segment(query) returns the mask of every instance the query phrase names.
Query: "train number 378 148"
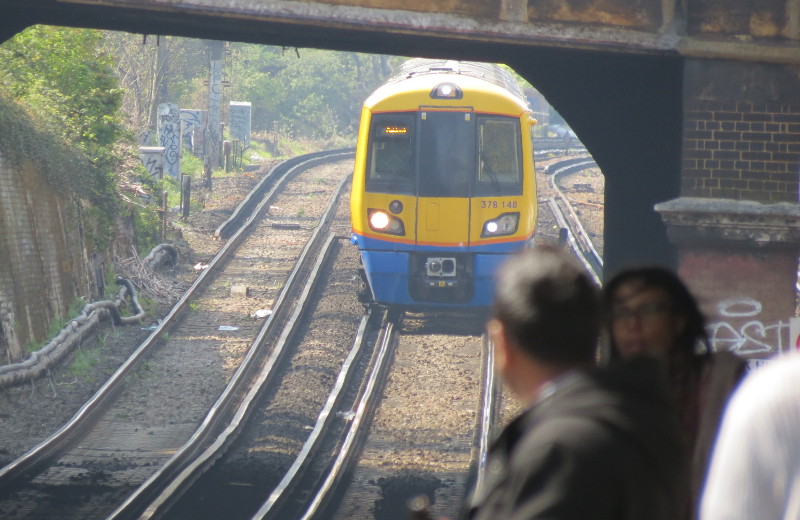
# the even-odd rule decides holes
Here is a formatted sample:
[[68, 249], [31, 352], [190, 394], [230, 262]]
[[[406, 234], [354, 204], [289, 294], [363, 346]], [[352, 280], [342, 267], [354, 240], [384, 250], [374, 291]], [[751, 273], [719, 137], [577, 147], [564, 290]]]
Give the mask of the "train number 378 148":
[[503, 208], [517, 208], [517, 201], [508, 201], [486, 200], [481, 200], [481, 208], [488, 208], [492, 209]]

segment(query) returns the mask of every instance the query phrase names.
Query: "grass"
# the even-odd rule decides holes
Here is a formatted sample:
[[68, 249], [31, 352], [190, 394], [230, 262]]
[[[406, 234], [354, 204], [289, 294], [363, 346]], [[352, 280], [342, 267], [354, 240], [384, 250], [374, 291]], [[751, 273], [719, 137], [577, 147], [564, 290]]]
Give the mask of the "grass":
[[[37, 351], [45, 345], [61, 331], [69, 322], [80, 314], [87, 302], [84, 298], [78, 298], [73, 301], [68, 310], [65, 318], [60, 318], [52, 320], [48, 326], [45, 341], [37, 341], [31, 340], [23, 346], [23, 352], [30, 353]], [[22, 325], [16, 322], [15, 328], [19, 329]]]
[[151, 376], [152, 367], [149, 361], [143, 362], [137, 367], [131, 377], [139, 380], [143, 380]]
[[82, 349], [78, 351], [74, 357], [72, 362], [69, 367], [69, 373], [73, 375], [76, 378], [80, 378], [88, 381], [91, 380], [90, 374], [95, 366], [100, 360], [99, 348], [93, 349]]

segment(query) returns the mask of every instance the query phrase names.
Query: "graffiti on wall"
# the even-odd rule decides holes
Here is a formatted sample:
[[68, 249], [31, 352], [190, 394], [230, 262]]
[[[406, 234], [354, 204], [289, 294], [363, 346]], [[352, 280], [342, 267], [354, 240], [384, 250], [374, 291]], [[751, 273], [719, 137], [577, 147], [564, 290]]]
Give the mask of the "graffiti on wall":
[[729, 351], [744, 357], [762, 357], [783, 352], [787, 349], [786, 343], [789, 331], [789, 322], [780, 320], [765, 323], [757, 317], [762, 313], [763, 306], [761, 302], [747, 297], [740, 297], [720, 301], [717, 305], [717, 314], [721, 320], [709, 324], [707, 328], [711, 345], [714, 351]]
[[180, 130], [181, 124], [180, 111], [177, 105], [170, 103], [164, 103], [159, 105], [159, 145], [165, 149], [164, 156], [164, 172], [177, 179], [180, 175]]
[[163, 176], [163, 169], [164, 147], [139, 147], [140, 158], [144, 167], [150, 175], [157, 179], [161, 179]]
[[245, 102], [231, 101], [229, 108], [229, 125], [231, 138], [240, 141], [246, 148], [249, 144], [251, 129], [251, 102]]
[[180, 109], [180, 117], [183, 127], [183, 145], [194, 154], [198, 156], [203, 156], [203, 136], [207, 123], [207, 111], [196, 109]]

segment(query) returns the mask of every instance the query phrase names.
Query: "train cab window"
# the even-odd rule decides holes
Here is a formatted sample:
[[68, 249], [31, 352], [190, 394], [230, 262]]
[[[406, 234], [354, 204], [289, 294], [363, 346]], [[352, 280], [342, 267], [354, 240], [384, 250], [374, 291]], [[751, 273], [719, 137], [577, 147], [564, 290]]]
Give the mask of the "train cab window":
[[418, 118], [419, 140], [419, 182], [418, 195], [428, 197], [469, 197], [471, 180], [475, 175], [475, 162], [473, 158], [475, 153], [475, 113], [458, 111], [448, 112], [431, 110], [419, 112]]
[[475, 190], [477, 195], [512, 194], [521, 194], [522, 186], [522, 168], [520, 127], [519, 120], [511, 117], [493, 116], [480, 116], [478, 122], [478, 182]]
[[370, 139], [368, 155], [367, 182], [366, 191], [380, 192], [385, 191], [404, 193], [413, 193], [415, 179], [413, 153], [413, 116], [406, 114], [376, 114], [373, 118], [370, 133]]

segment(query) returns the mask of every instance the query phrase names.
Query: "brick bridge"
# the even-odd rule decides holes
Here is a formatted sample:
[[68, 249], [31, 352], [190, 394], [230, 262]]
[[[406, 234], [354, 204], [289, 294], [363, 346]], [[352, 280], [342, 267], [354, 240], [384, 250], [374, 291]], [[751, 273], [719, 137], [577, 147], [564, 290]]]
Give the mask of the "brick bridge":
[[788, 347], [789, 317], [794, 315], [800, 223], [798, 200], [800, 153], [800, 0], [409, 0], [104, 0], [4, 0], [0, 41], [31, 24], [43, 23], [271, 44], [414, 56], [458, 58], [507, 63], [533, 84], [566, 119], [606, 174], [605, 262], [607, 275], [631, 263], [656, 262], [677, 266], [699, 295], [711, 319], [716, 345], [751, 355]]

